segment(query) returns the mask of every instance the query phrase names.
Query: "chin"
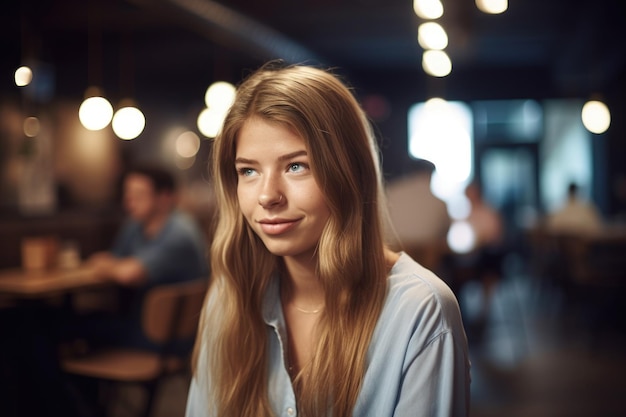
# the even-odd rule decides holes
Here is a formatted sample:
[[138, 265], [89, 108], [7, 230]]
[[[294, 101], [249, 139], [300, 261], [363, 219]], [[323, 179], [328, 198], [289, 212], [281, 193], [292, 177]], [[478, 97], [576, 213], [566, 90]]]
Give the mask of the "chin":
[[304, 248], [298, 247], [288, 242], [264, 242], [266, 249], [272, 254], [279, 257], [298, 257], [303, 255], [307, 253], [312, 253], [315, 251], [310, 248]]
[[282, 257], [287, 256], [293, 256], [297, 255], [298, 252], [293, 250], [289, 248], [285, 248], [281, 247], [280, 248], [270, 245], [271, 246], [265, 245], [266, 249], [272, 254], [276, 256]]

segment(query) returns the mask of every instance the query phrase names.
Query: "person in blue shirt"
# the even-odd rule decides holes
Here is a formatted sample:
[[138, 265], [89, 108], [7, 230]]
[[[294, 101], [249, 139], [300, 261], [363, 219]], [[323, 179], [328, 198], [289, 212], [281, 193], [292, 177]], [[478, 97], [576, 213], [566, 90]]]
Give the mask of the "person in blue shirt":
[[187, 281], [202, 278], [208, 278], [209, 271], [207, 259], [208, 255], [204, 235], [200, 227], [189, 215], [177, 209], [177, 185], [172, 174], [164, 168], [154, 165], [134, 166], [126, 172], [123, 179], [123, 206], [128, 216], [117, 235], [111, 250], [95, 253], [86, 260], [87, 267], [92, 269], [93, 273], [103, 279], [115, 282], [120, 290], [120, 308], [115, 315], [98, 313], [79, 320], [77, 335], [92, 345], [107, 344], [152, 348], [156, 348], [143, 333], [141, 327], [141, 313], [143, 300], [147, 291], [156, 285]]
[[194, 352], [193, 372], [186, 408], [186, 417], [265, 416], [347, 417], [468, 416], [470, 368], [466, 338], [456, 298], [443, 281], [402, 252], [391, 252], [384, 241], [386, 219], [376, 141], [365, 115], [347, 85], [330, 71], [307, 66], [269, 63], [242, 82], [214, 145], [212, 164], [219, 219], [211, 249], [211, 285], [204, 306]]
[[121, 285], [134, 287], [184, 281], [200, 277], [207, 273], [206, 251], [204, 239], [201, 229], [187, 214], [177, 210], [177, 187], [173, 175], [165, 169], [155, 166], [146, 165], [132, 168], [125, 174], [123, 182], [123, 204], [128, 217], [117, 237], [111, 250], [94, 254], [88, 259], [88, 263], [94, 270], [96, 274], [112, 280]]
[[[123, 177], [123, 204], [128, 216], [111, 250], [95, 254], [86, 260], [86, 266], [103, 279], [113, 281], [120, 294], [118, 308], [86, 313], [63, 308], [57, 309], [29, 305], [12, 314], [18, 321], [11, 324], [9, 352], [13, 355], [11, 367], [5, 371], [4, 365], [0, 384], [9, 381], [11, 388], [8, 392], [6, 411], [10, 417], [16, 413], [21, 416], [60, 415], [70, 417], [95, 415], [98, 390], [97, 380], [71, 377], [60, 369], [59, 356], [79, 354], [103, 346], [122, 346], [159, 350], [160, 346], [151, 342], [143, 332], [141, 326], [141, 313], [144, 295], [151, 286], [203, 278], [208, 280], [209, 270], [204, 233], [188, 215], [177, 209], [176, 184], [173, 175], [159, 166], [145, 166], [132, 167]], [[170, 352], [186, 358], [192, 350], [193, 338], [171, 347]]]

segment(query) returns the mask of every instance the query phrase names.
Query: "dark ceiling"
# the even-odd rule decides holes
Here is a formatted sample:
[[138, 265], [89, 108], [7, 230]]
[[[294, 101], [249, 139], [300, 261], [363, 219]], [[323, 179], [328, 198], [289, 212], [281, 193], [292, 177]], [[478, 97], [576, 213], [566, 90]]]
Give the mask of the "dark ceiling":
[[421, 70], [421, 49], [417, 42], [417, 26], [421, 21], [413, 12], [411, 0], [23, 0], [3, 4], [0, 25], [2, 56], [0, 94], [14, 95], [16, 88], [12, 83], [12, 72], [23, 62], [35, 61], [49, 74], [48, 85], [39, 96], [81, 97], [89, 83], [101, 84], [111, 97], [131, 95], [150, 101], [158, 92], [161, 100], [182, 103], [188, 99], [201, 100], [204, 88], [216, 78], [238, 82], [247, 69], [255, 68], [268, 59], [281, 58], [291, 62], [319, 63], [345, 71], [366, 89], [375, 90], [378, 83], [413, 80], [419, 85], [446, 84], [446, 91], [459, 95], [454, 89], [466, 88], [468, 94], [516, 96], [532, 85], [550, 95], [586, 95], [611, 88], [611, 84], [626, 73], [626, 2], [619, 0], [509, 0], [509, 10], [501, 15], [485, 15], [477, 10], [473, 0], [443, 0], [445, 14], [440, 20], [450, 38], [447, 50], [453, 64], [452, 75], [434, 81]]

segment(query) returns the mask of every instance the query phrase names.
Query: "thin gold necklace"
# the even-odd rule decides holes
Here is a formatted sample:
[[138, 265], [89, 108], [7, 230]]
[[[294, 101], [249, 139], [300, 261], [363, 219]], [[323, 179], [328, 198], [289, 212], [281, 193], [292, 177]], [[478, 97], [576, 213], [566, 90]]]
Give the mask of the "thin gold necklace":
[[[312, 310], [308, 310], [300, 307], [291, 301], [288, 303], [295, 308], [298, 311], [304, 314], [316, 314], [322, 311], [324, 307], [324, 303], [321, 304], [316, 308]], [[288, 290], [284, 287], [281, 287], [281, 297], [284, 303], [285, 298], [289, 298], [287, 294]]]
[[316, 314], [323, 310], [324, 306], [323, 304], [322, 304], [317, 308], [313, 310], [307, 310], [300, 307], [299, 307], [293, 303], [290, 304], [298, 311], [304, 314]]

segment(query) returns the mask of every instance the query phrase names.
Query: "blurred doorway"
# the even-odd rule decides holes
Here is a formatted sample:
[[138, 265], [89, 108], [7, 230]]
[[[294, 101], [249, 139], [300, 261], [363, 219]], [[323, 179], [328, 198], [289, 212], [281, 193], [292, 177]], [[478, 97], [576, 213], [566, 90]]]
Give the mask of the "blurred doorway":
[[506, 222], [507, 228], [507, 238], [516, 239], [520, 233], [533, 224], [540, 212], [539, 196], [538, 147], [537, 143], [499, 143], [481, 146], [477, 146], [475, 150], [475, 177], [481, 184], [484, 199], [501, 212]]

